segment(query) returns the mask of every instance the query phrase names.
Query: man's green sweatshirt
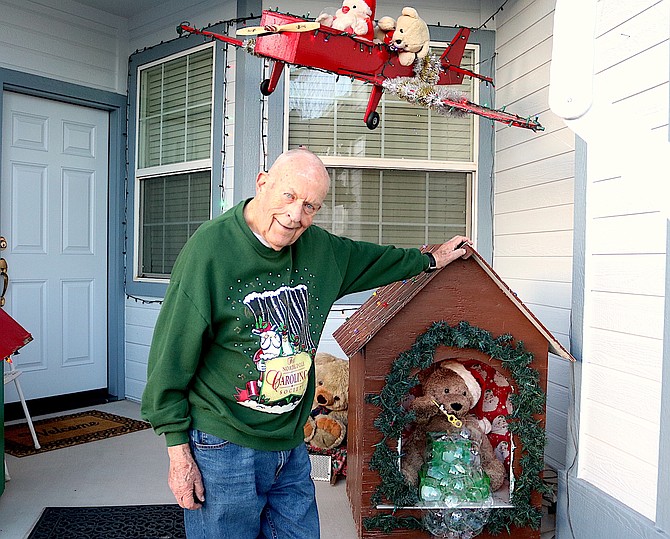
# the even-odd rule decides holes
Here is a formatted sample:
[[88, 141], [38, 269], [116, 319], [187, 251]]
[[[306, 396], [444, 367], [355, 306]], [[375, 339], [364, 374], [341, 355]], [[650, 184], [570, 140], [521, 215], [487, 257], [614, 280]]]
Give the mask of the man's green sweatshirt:
[[289, 450], [303, 442], [303, 427], [310, 413], [314, 392], [314, 355], [330, 308], [337, 299], [348, 294], [373, 288], [416, 275], [428, 267], [428, 258], [417, 249], [403, 249], [355, 241], [333, 235], [315, 225], [308, 228], [293, 245], [277, 251], [263, 245], [248, 227], [243, 215], [245, 201], [222, 215], [202, 225], [186, 243], [175, 264], [163, 305], [156, 324], [149, 357], [147, 382], [142, 401], [142, 414], [159, 434], [165, 434], [168, 447], [188, 442], [188, 430], [194, 428], [243, 446], [264, 450]]

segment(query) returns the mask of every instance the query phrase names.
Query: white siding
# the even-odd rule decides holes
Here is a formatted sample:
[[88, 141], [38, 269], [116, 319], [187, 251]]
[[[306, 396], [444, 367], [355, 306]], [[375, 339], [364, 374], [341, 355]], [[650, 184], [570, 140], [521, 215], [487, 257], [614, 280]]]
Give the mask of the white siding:
[[26, 0], [0, 0], [0, 66], [19, 71], [91, 87], [125, 94], [127, 80], [127, 51], [121, 45], [127, 43], [126, 20], [122, 18], [67, 0], [50, 1]]
[[[664, 310], [666, 216], [657, 208], [669, 195], [653, 188], [644, 176], [630, 175], [608, 178], [590, 174], [587, 189], [587, 244], [585, 320], [583, 356], [584, 360], [581, 412], [579, 476], [650, 519], [655, 519], [658, 462]], [[627, 184], [639, 194], [627, 213], [621, 206], [621, 189]], [[635, 394], [636, 406], [645, 411], [634, 421], [626, 421], [631, 409], [628, 399], [616, 397]], [[667, 168], [659, 168], [656, 174], [667, 174]], [[639, 208], [642, 200], [647, 201], [647, 209]], [[598, 166], [589, 162], [589, 172]], [[602, 202], [612, 200], [610, 209]]]
[[[237, 17], [236, 10], [236, 2], [231, 0], [207, 0], [188, 3], [181, 0], [168, 0], [155, 9], [141, 13], [130, 20], [128, 32], [129, 36], [128, 55], [138, 50], [154, 46], [162, 42], [177, 38], [176, 26], [183, 21], [188, 21], [194, 27], [201, 28], [222, 21], [235, 19]], [[194, 38], [201, 42], [203, 38]], [[233, 36], [235, 31], [231, 31]]]
[[341, 358], [347, 358], [346, 354], [344, 353], [339, 345], [332, 336], [335, 331], [348, 319], [358, 306], [348, 305], [341, 305], [331, 310], [325, 324], [323, 333], [318, 348], [317, 352], [326, 352]]
[[140, 402], [146, 381], [148, 357], [153, 331], [160, 308], [160, 303], [145, 303], [131, 299], [126, 299], [125, 306], [126, 327], [125, 336], [125, 353], [126, 392], [125, 397]]
[[[593, 105], [584, 116], [570, 124], [587, 143], [585, 298], [582, 390], [580, 408], [579, 476], [652, 521], [656, 518], [662, 368], [665, 294], [668, 203], [667, 173], [670, 168], [670, 146], [667, 141], [668, 113], [668, 23], [670, 4], [669, 0], [639, 0], [632, 2], [597, 2]], [[635, 399], [635, 411], [631, 412], [631, 397]]]
[[[559, 118], [550, 111], [548, 106], [549, 72], [551, 62], [554, 0], [521, 0], [509, 4], [496, 17], [496, 107], [506, 106], [509, 110], [522, 116], [538, 116], [546, 131], [536, 132], [496, 124], [496, 143], [494, 193], [494, 268], [524, 302], [565, 347], [569, 349], [572, 288], [572, 250], [574, 169], [574, 135]], [[569, 399], [569, 365], [559, 358], [550, 355], [547, 394], [547, 437], [546, 462], [561, 469], [565, 464], [567, 414]]]
[[[202, 27], [219, 22], [236, 18], [236, 1], [207, 0], [187, 5], [181, 0], [168, 0], [157, 9], [148, 11], [140, 14], [129, 21], [129, 43], [128, 54], [176, 37], [175, 26], [182, 21], [189, 21], [194, 27]], [[452, 0], [446, 9], [443, 0], [425, 0], [415, 6], [422, 18], [430, 24], [454, 25], [456, 21], [459, 25], [478, 27], [494, 10], [491, 0], [482, 0], [476, 3], [469, 0]], [[329, 4], [316, 4], [307, 0], [288, 0], [278, 5], [277, 3], [263, 2], [263, 9], [274, 9], [299, 15], [315, 17]], [[397, 19], [402, 9], [407, 3], [402, 1], [392, 0], [377, 5], [376, 18], [387, 15]]]
[[235, 17], [236, 2], [207, 0], [188, 7], [180, 0], [173, 0], [127, 19], [89, 7], [72, 0], [0, 0], [0, 66], [81, 85], [125, 94], [127, 86], [127, 57], [135, 51], [177, 38], [176, 25], [186, 19], [198, 28]]

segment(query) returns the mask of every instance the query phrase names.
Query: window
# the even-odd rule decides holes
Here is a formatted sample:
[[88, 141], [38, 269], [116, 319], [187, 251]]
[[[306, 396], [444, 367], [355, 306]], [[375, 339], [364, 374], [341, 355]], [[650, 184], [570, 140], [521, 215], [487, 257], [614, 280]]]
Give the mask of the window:
[[[477, 121], [474, 115], [446, 117], [426, 108], [404, 102], [386, 92], [378, 108], [381, 118], [380, 126], [374, 131], [368, 130], [363, 121], [370, 91], [370, 85], [302, 68], [292, 68], [289, 86], [289, 102], [288, 135], [289, 147], [305, 145], [320, 156], [329, 169], [332, 183], [328, 198], [314, 222], [335, 233], [355, 239], [413, 248], [426, 243], [440, 243], [456, 234], [472, 234], [472, 198], [477, 169], [476, 143], [475, 136]], [[465, 94], [469, 100], [477, 101], [477, 86], [467, 77], [463, 84], [449, 89]], [[466, 51], [461, 65], [472, 68], [476, 60], [476, 48], [470, 46]], [[444, 48], [433, 46], [430, 53], [439, 56]]]
[[139, 68], [138, 81], [138, 99], [136, 177], [139, 187], [138, 276], [142, 278], [165, 278], [169, 276], [177, 255], [186, 241], [199, 225], [211, 217], [211, 163], [213, 60], [213, 46], [206, 47]]
[[210, 210], [210, 171], [200, 171], [191, 173], [162, 176], [144, 179], [141, 183], [140, 198], [140, 213], [142, 217], [141, 243], [142, 247], [141, 255], [143, 275], [148, 277], [169, 275], [178, 254], [186, 241], [199, 225], [209, 218]]
[[457, 234], [465, 234], [470, 229], [467, 210], [471, 205], [471, 173], [439, 171], [329, 168], [331, 179], [331, 189], [322, 209], [315, 218], [316, 223], [334, 233], [355, 239], [404, 247], [415, 247], [424, 244], [442, 243]]

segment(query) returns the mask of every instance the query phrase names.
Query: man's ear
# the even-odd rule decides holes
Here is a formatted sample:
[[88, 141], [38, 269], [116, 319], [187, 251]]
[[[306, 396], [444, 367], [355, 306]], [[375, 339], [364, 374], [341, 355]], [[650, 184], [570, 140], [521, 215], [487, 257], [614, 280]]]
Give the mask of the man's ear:
[[256, 181], [256, 192], [257, 194], [261, 192], [265, 186], [269, 181], [269, 174], [266, 172], [262, 171], [258, 173]]

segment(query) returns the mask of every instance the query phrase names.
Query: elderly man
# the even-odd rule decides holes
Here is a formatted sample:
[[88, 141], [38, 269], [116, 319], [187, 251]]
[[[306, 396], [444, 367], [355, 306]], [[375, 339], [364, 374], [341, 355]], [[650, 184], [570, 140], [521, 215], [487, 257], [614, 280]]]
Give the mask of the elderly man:
[[170, 463], [168, 484], [185, 512], [187, 538], [255, 538], [318, 539], [319, 525], [307, 451], [303, 439], [303, 427], [310, 413], [314, 391], [313, 358], [330, 308], [337, 299], [351, 293], [374, 288], [444, 266], [466, 253], [459, 245], [470, 240], [459, 235], [444, 244], [432, 255], [423, 254], [417, 249], [404, 249], [351, 240], [333, 235], [311, 223], [328, 195], [329, 175], [320, 159], [304, 148], [284, 152], [268, 171], [257, 174], [255, 196], [201, 226], [183, 248], [174, 267], [165, 300], [156, 325], [149, 358], [148, 378], [141, 409], [158, 434], [165, 434]]

